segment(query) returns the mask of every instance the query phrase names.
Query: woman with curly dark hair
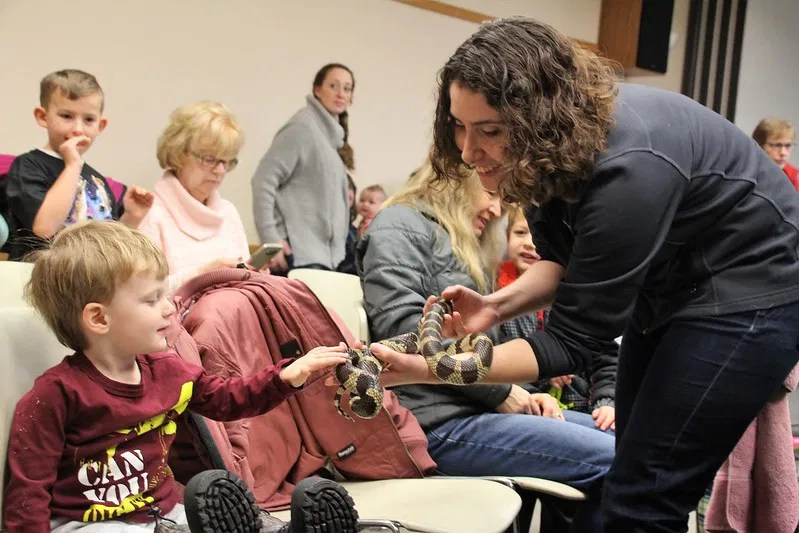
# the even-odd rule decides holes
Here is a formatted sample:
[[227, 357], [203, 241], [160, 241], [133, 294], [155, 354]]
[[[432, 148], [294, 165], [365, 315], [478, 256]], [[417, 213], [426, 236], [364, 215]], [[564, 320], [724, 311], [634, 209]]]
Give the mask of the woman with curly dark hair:
[[[458, 179], [474, 167], [487, 190], [500, 190], [505, 200], [539, 206], [531, 220], [541, 259], [514, 283], [486, 297], [460, 286], [447, 288], [442, 295], [453, 300], [456, 312], [445, 323], [452, 334], [482, 330], [507, 319], [552, 306], [547, 329], [496, 347], [488, 382], [521, 382], [587, 370], [622, 332], [616, 395], [617, 457], [605, 481], [602, 506], [606, 531], [685, 532], [688, 515], [754, 416], [780, 387], [799, 357], [799, 197], [779, 170], [748, 136], [718, 114], [679, 94], [619, 82], [605, 61], [580, 48], [548, 26], [529, 19], [515, 18], [486, 23], [458, 49], [441, 70], [433, 155], [437, 172], [445, 179]], [[422, 358], [405, 356], [376, 346], [375, 353], [392, 364], [384, 383], [435, 382]]]

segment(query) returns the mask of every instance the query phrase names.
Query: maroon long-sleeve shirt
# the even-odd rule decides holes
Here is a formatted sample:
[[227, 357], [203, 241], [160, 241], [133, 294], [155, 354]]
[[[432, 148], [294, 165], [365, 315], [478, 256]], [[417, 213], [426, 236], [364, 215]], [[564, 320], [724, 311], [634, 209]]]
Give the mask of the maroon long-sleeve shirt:
[[12, 423], [8, 454], [10, 480], [4, 499], [5, 522], [9, 531], [49, 532], [51, 516], [87, 522], [118, 519], [142, 522], [151, 520], [146, 513], [155, 506], [168, 513], [177, 501], [173, 475], [167, 464], [168, 452], [176, 431], [175, 420], [187, 409], [216, 420], [232, 420], [259, 415], [275, 407], [297, 390], [279, 379], [279, 371], [292, 360], [285, 360], [249, 378], [223, 378], [206, 373], [203, 368], [188, 363], [173, 354], [142, 355], [137, 358], [141, 374], [141, 384], [132, 385], [116, 382], [102, 375], [82, 353], [75, 353], [37, 378], [32, 389], [18, 402]]

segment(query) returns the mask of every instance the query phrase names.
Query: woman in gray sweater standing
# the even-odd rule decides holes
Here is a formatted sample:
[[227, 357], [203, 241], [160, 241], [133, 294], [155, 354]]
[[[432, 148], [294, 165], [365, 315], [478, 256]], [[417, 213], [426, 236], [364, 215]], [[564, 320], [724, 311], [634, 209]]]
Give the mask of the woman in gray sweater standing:
[[348, 109], [351, 103], [355, 80], [350, 69], [340, 64], [332, 63], [320, 68], [314, 79], [312, 93], [306, 97], [307, 105], [298, 111], [276, 134], [270, 147], [262, 159], [251, 181], [255, 223], [261, 242], [280, 242], [285, 250], [269, 263], [273, 273], [284, 273], [293, 268], [315, 268], [335, 270], [344, 258], [349, 222], [347, 170], [354, 168], [353, 151], [348, 142]]

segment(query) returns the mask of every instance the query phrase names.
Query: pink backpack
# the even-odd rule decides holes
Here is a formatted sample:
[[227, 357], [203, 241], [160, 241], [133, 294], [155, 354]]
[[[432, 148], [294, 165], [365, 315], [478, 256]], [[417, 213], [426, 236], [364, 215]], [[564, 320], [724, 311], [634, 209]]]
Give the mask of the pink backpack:
[[[329, 462], [348, 479], [419, 478], [436, 467], [427, 450], [427, 439], [414, 416], [399, 403], [391, 391], [386, 391], [382, 412], [371, 420], [354, 423], [337, 414], [333, 405], [334, 387], [324, 386], [325, 375], [315, 375], [307, 382], [304, 390], [266, 414], [246, 420], [225, 423], [209, 421], [197, 428], [188, 434], [179, 430], [170, 455], [170, 464], [179, 482], [210, 465], [225, 467], [237, 473], [252, 489], [258, 504], [271, 510], [287, 507], [295, 484], [323, 468]], [[221, 269], [193, 279], [179, 289], [174, 298], [182, 325], [195, 343], [182, 347], [171, 341], [178, 354], [203, 366], [215, 375], [248, 376], [285, 357], [296, 357], [319, 345], [336, 345], [345, 339], [342, 329], [310, 290], [301, 282], [240, 269]]]
[[[8, 213], [9, 206], [8, 205], [6, 190], [7, 184], [7, 175], [12, 164], [16, 157], [17, 156], [6, 154], [0, 154], [0, 218], [4, 219], [0, 223], [7, 225], [6, 226], [5, 230], [8, 231], [9, 214]], [[0, 252], [7, 253], [10, 251], [10, 246], [8, 242], [4, 242], [0, 248]]]

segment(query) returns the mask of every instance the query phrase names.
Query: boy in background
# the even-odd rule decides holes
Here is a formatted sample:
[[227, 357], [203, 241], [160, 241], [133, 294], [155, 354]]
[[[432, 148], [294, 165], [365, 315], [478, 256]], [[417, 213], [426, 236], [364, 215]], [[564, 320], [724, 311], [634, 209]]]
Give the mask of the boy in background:
[[31, 150], [15, 159], [7, 176], [7, 194], [11, 233], [9, 260], [19, 260], [30, 252], [42, 247], [46, 241], [63, 228], [78, 221], [87, 219], [118, 220], [135, 229], [154, 201], [151, 193], [139, 187], [129, 187], [121, 202], [117, 201], [104, 176], [84, 162], [84, 155], [107, 126], [107, 118], [103, 116], [104, 94], [95, 76], [79, 70], [70, 69], [53, 72], [42, 79], [40, 86], [40, 106], [33, 111], [36, 122], [47, 131], [47, 141], [43, 148]]
[[785, 173], [795, 188], [799, 191], [799, 170], [788, 162], [795, 144], [795, 127], [790, 123], [781, 119], [767, 118], [760, 121], [752, 134], [753, 138], [766, 153]]

